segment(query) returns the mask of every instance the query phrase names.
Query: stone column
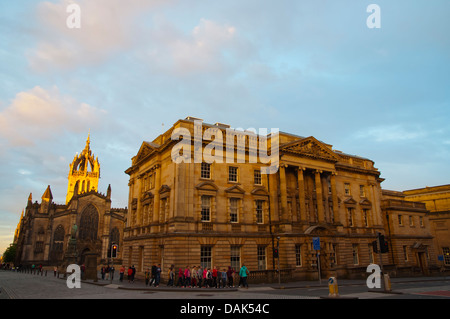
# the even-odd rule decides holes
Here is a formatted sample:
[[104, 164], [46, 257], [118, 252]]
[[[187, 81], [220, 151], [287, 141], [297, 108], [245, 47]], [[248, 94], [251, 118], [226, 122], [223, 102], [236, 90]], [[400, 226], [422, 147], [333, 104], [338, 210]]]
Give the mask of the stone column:
[[286, 178], [286, 174], [285, 169], [286, 165], [280, 165], [279, 169], [280, 175], [280, 185], [281, 205], [281, 222], [287, 222], [288, 220], [287, 207], [287, 191]]
[[316, 199], [318, 211], [318, 222], [324, 222], [324, 215], [323, 196], [321, 178], [321, 171], [317, 170], [315, 172], [316, 196]]
[[331, 180], [330, 178], [332, 196], [333, 208], [334, 219], [334, 223], [340, 223], [339, 212], [338, 201], [336, 185], [336, 174], [337, 173], [333, 172], [331, 174]]
[[155, 173], [155, 188], [154, 201], [153, 216], [153, 220], [154, 224], [159, 222], [160, 202], [160, 198], [161, 178], [161, 171], [160, 173], [161, 168], [159, 164], [157, 164], [154, 171]]
[[300, 167], [299, 166], [298, 173], [298, 185], [300, 213], [300, 221], [302, 221], [306, 220], [306, 214], [305, 197], [305, 193], [304, 176], [303, 172], [304, 168]]

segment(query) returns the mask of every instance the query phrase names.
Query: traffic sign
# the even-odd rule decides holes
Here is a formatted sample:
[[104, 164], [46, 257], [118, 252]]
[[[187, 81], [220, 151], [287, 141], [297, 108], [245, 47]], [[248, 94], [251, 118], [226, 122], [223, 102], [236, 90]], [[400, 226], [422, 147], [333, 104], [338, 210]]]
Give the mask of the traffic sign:
[[313, 237], [313, 249], [316, 250], [320, 250], [320, 237]]

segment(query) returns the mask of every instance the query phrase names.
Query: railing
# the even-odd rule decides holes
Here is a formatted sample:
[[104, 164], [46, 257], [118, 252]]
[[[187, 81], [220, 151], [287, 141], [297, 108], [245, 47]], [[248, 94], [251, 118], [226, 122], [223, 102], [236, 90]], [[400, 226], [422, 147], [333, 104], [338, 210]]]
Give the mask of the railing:
[[279, 276], [279, 272], [276, 270], [261, 270], [251, 271], [248, 277], [249, 282], [252, 283], [276, 283], [280, 279], [281, 282], [287, 282], [292, 280], [293, 278], [293, 269], [281, 269], [280, 274], [280, 278]]

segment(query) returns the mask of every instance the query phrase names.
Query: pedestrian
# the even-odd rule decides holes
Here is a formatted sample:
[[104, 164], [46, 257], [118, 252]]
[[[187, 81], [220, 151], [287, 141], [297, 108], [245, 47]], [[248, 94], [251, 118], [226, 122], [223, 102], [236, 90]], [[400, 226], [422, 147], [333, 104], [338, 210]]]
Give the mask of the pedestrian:
[[83, 263], [80, 268], [81, 272], [81, 277], [84, 281], [85, 277], [84, 275], [85, 273], [85, 266]]
[[198, 275], [196, 266], [193, 266], [191, 273], [191, 283], [193, 288], [195, 288], [197, 284], [198, 279]]
[[157, 267], [156, 266], [155, 277], [155, 287], [159, 287], [160, 280], [161, 276], [161, 266], [159, 263]]
[[217, 287], [217, 268], [218, 267], [214, 266], [212, 272], [212, 287], [213, 285], [216, 289]]
[[110, 266], [109, 265], [105, 268], [106, 280], [109, 280]]
[[222, 274], [222, 284], [223, 288], [225, 288], [227, 283], [227, 272], [225, 268], [224, 268], [221, 274]]
[[56, 266], [53, 268], [54, 272], [54, 277], [56, 277], [57, 271], [57, 267]]
[[120, 278], [119, 276], [120, 282], [123, 282], [123, 279], [125, 271], [125, 267], [122, 265], [119, 271], [120, 271], [119, 274]]
[[169, 269], [168, 274], [168, 281], [167, 286], [173, 286], [174, 284], [174, 274], [173, 267], [172, 265]]
[[212, 273], [211, 269], [209, 268], [208, 267], [206, 276], [207, 278], [207, 283], [208, 287], [212, 287], [213, 282]]
[[233, 276], [234, 272], [231, 267], [232, 266], [228, 266], [228, 269], [226, 274], [227, 274], [228, 283], [228, 287], [231, 288], [233, 287]]
[[249, 274], [250, 273], [246, 266], [243, 264], [239, 272], [239, 275], [242, 280], [242, 284], [244, 288], [248, 289], [247, 277]]
[[145, 282], [145, 284], [147, 287], [150, 281], [151, 272], [149, 268], [147, 268], [144, 274]]
[[202, 287], [203, 271], [203, 270], [201, 266], [202, 265], [198, 266], [197, 275], [198, 283], [198, 287], [200, 288]]
[[114, 274], [115, 270], [114, 266], [111, 266], [110, 271], [111, 280], [114, 280]]
[[202, 274], [203, 284], [204, 287], [206, 288], [208, 285], [208, 268], [205, 267]]
[[183, 276], [184, 278], [184, 276], [182, 268], [179, 268], [178, 275], [178, 280], [176, 286], [177, 288], [179, 285], [183, 287], [181, 288], [184, 288], [183, 284], [184, 282]]
[[101, 269], [101, 274], [102, 280], [105, 280], [105, 277], [106, 269], [104, 265]]
[[190, 267], [188, 266], [186, 266], [184, 273], [185, 281], [185, 285], [186, 289], [188, 286], [190, 289], [191, 285], [191, 274]]
[[151, 273], [151, 277], [150, 286], [154, 285], [156, 281], [156, 264], [154, 264], [153, 266], [152, 264]]
[[132, 283], [134, 283], [135, 276], [136, 272], [136, 269], [134, 265], [132, 265]]

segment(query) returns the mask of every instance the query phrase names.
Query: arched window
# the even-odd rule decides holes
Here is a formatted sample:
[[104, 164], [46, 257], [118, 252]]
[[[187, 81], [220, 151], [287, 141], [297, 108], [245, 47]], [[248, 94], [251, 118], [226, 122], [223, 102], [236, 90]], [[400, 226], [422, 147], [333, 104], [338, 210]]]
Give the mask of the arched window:
[[84, 210], [81, 216], [80, 222], [79, 233], [79, 240], [97, 240], [98, 227], [99, 215], [97, 209], [90, 203]]
[[65, 233], [64, 227], [61, 225], [59, 225], [56, 229], [53, 236], [53, 251], [58, 252], [62, 252], [63, 250], [64, 241]]
[[115, 227], [111, 230], [110, 237], [110, 245], [112, 245], [112, 243], [119, 244], [120, 238], [120, 233], [118, 228], [116, 227]]

